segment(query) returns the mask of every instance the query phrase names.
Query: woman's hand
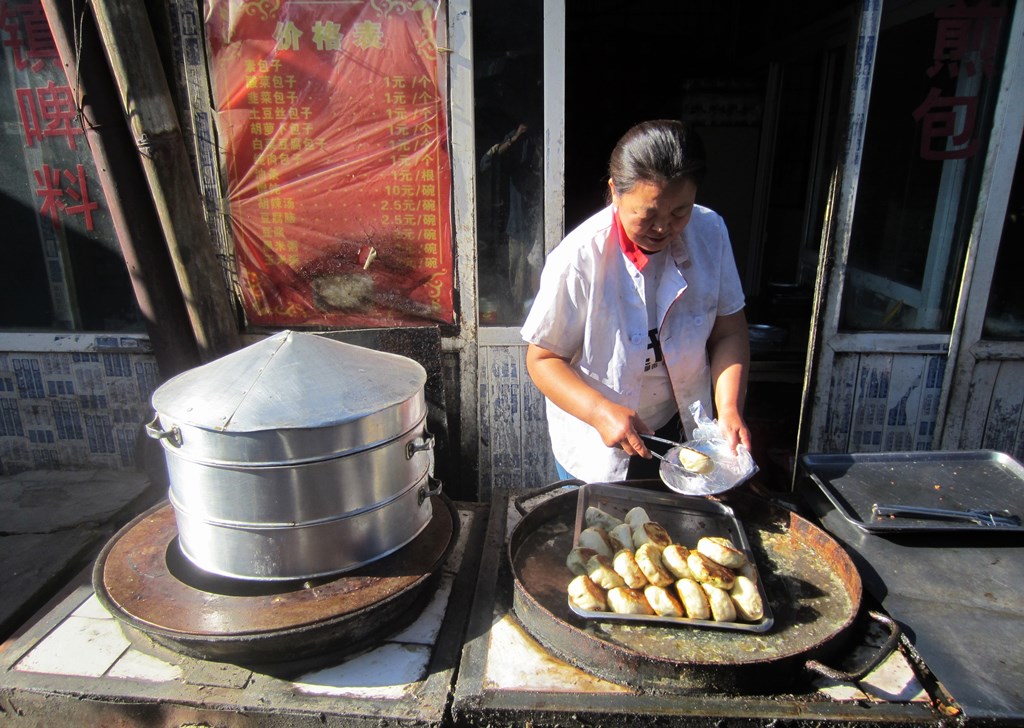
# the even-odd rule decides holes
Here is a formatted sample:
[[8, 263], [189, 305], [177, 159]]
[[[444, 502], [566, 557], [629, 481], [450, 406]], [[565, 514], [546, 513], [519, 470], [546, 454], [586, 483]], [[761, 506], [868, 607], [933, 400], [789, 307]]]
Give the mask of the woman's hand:
[[622, 448], [629, 455], [638, 454], [646, 458], [652, 457], [638, 434], [652, 432], [640, 418], [635, 411], [609, 400], [584, 380], [570, 365], [568, 359], [531, 343], [528, 348], [526, 361], [529, 374], [540, 391], [559, 408], [592, 426], [597, 430], [606, 446]]
[[737, 445], [741, 444], [750, 451], [750, 432], [745, 422], [738, 412], [734, 410], [731, 412], [718, 412], [716, 418], [720, 429], [732, 452], [736, 453]]
[[716, 417], [719, 427], [734, 454], [739, 443], [750, 449], [750, 432], [742, 416], [750, 357], [748, 328], [745, 316], [742, 310], [737, 313], [717, 318], [708, 341], [708, 345], [715, 401]]
[[589, 417], [584, 420], [596, 429], [607, 447], [621, 447], [627, 454], [650, 458], [650, 453], [638, 433], [651, 434], [651, 430], [643, 422], [635, 411], [617, 404], [602, 397], [595, 405]]

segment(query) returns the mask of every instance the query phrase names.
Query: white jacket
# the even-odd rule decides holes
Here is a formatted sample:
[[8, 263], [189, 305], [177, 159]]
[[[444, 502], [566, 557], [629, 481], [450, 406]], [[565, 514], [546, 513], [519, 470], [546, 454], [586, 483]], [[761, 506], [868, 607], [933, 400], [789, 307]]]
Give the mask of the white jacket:
[[[541, 278], [540, 289], [521, 332], [523, 339], [571, 360], [571, 365], [607, 398], [635, 410], [638, 406], [648, 344], [648, 322], [643, 276], [621, 250], [611, 207], [605, 208], [577, 227], [549, 254]], [[677, 406], [689, 435], [695, 426], [687, 408], [698, 399], [711, 414], [711, 385], [706, 343], [717, 316], [735, 313], [744, 307], [744, 297], [724, 220], [708, 208], [697, 206], [682, 235], [671, 243], [661, 263], [665, 266], [656, 294], [661, 346]], [[547, 401], [546, 412], [554, 457], [569, 473], [589, 483], [625, 479], [629, 457], [622, 449], [606, 447], [595, 429]]]

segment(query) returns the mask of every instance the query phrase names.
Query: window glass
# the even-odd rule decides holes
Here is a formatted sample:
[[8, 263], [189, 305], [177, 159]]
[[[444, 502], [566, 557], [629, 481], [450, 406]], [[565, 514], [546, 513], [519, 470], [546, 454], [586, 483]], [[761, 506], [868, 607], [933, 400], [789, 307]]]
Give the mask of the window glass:
[[986, 338], [1024, 340], [1024, 290], [1020, 278], [1024, 265], [1024, 198], [1024, 146], [1018, 155], [1016, 168], [1001, 239], [983, 331]]
[[515, 327], [521, 324], [535, 295], [544, 258], [542, 169], [543, 171], [542, 1], [536, 0], [515, 3], [477, 0], [473, 4], [477, 171], [476, 201], [480, 324]]
[[985, 149], [983, 145], [998, 89], [998, 72], [1008, 21], [1007, 3], [950, 3], [913, 18], [894, 17], [905, 10], [897, 6], [885, 16], [878, 45], [851, 238], [841, 326], [849, 330], [944, 330], [950, 328], [963, 252], [969, 231]]
[[765, 246], [772, 254], [763, 256], [761, 285], [769, 288], [798, 287], [808, 290], [813, 286], [822, 226], [826, 211], [827, 171], [825, 160], [834, 158], [834, 136], [838, 118], [842, 68], [841, 51], [829, 50], [799, 58], [782, 65], [779, 95], [779, 112], [770, 190], [765, 218]]
[[0, 217], [3, 221], [2, 265], [0, 269], [0, 327], [8, 329], [142, 332], [142, 321], [96, 169], [77, 115], [74, 99], [38, 0], [5, 0], [0, 3], [0, 122], [0, 153], [4, 162], [0, 182]]

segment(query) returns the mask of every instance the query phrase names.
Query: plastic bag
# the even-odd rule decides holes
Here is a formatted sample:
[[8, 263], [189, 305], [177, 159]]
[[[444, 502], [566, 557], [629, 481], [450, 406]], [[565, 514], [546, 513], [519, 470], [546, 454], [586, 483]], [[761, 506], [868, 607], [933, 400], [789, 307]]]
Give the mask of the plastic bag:
[[697, 425], [692, 438], [685, 443], [685, 447], [701, 452], [711, 458], [715, 465], [709, 473], [703, 475], [692, 473], [670, 463], [678, 462], [679, 448], [675, 447], [669, 449], [665, 456], [670, 462], [661, 462], [659, 472], [664, 483], [672, 490], [688, 495], [711, 495], [724, 492], [746, 481], [759, 470], [745, 445], [738, 445], [736, 455], [732, 452], [727, 442], [722, 436], [717, 420], [708, 417], [700, 402], [696, 401], [688, 408]]

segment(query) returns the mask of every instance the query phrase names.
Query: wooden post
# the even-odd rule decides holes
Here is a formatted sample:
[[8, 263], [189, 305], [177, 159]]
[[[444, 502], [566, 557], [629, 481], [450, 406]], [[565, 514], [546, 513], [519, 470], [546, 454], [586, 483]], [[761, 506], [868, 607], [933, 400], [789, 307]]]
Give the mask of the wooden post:
[[66, 0], [41, 0], [77, 106], [82, 114], [82, 123], [105, 195], [110, 214], [161, 374], [167, 378], [197, 365], [199, 358], [191, 326], [141, 168], [118, 102], [117, 93], [103, 57], [99, 37], [85, 4], [77, 8]]
[[239, 348], [241, 341], [228, 294], [228, 286], [215, 253], [175, 110], [144, 4], [135, 0], [92, 0], [90, 4], [111, 70], [119, 91], [122, 108], [134, 139], [160, 222], [202, 358], [209, 361]]

